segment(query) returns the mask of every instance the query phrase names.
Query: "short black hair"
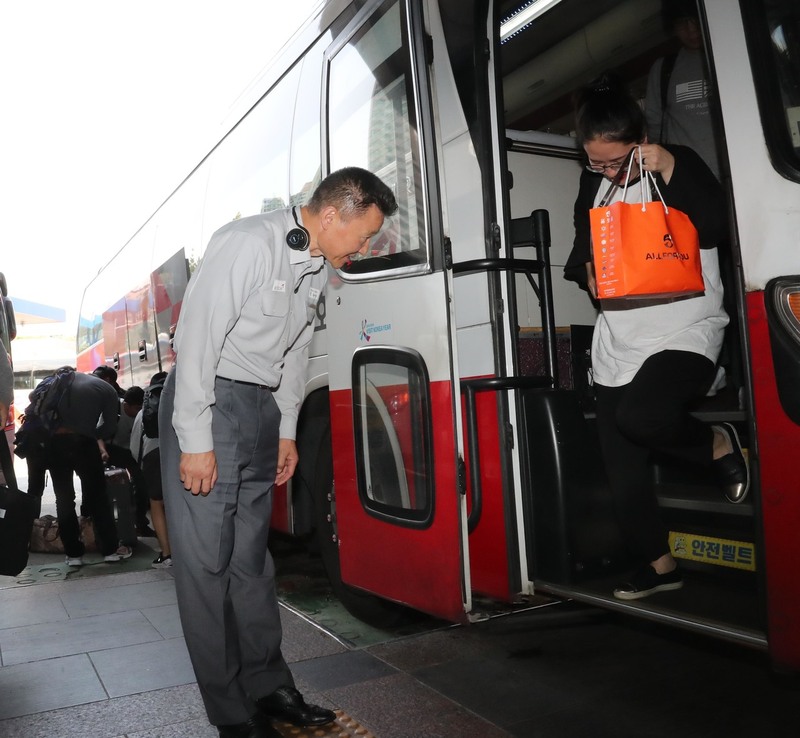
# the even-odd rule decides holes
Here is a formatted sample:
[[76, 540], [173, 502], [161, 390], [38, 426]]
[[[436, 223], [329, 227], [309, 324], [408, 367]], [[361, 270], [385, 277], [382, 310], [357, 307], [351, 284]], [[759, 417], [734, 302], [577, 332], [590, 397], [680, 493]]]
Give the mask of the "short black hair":
[[344, 218], [349, 219], [363, 215], [372, 205], [376, 205], [385, 217], [393, 215], [398, 209], [396, 199], [390, 188], [375, 174], [359, 167], [347, 167], [333, 172], [319, 183], [307, 206], [311, 213], [317, 214], [327, 205], [333, 205], [341, 212]]
[[699, 15], [696, 0], [662, 0], [661, 13], [662, 22], [665, 30], [671, 33], [677, 21], [686, 18], [698, 19]]
[[116, 370], [109, 366], [105, 365], [99, 365], [92, 372], [93, 375], [112, 383], [116, 383], [118, 376]]
[[126, 390], [123, 397], [123, 401], [129, 405], [140, 406], [143, 404], [144, 398], [144, 390], [138, 386], [133, 386]]

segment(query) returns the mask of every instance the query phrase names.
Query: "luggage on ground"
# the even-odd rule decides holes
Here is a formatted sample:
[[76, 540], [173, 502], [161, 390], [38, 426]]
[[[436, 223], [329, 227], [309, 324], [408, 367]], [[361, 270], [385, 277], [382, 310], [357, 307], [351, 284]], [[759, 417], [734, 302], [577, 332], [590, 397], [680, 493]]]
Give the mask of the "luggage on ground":
[[105, 470], [106, 490], [113, 509], [113, 513], [116, 521], [118, 536], [122, 545], [133, 546], [137, 543], [136, 520], [136, 508], [133, 490], [129, 475], [126, 469], [119, 467], [109, 467]]
[[4, 435], [0, 439], [0, 460], [7, 486], [0, 486], [0, 575], [17, 576], [27, 565], [32, 525], [35, 514], [36, 500], [18, 489], [10, 451]]

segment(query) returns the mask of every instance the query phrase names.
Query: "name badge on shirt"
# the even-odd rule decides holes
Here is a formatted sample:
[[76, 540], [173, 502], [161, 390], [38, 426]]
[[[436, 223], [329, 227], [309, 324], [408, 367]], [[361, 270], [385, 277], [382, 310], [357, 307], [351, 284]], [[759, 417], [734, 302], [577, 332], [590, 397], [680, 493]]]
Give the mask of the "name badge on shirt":
[[286, 291], [286, 280], [274, 280], [272, 289], [274, 292], [278, 292], [285, 293]]
[[317, 302], [320, 295], [320, 290], [313, 287], [309, 289], [309, 302]]

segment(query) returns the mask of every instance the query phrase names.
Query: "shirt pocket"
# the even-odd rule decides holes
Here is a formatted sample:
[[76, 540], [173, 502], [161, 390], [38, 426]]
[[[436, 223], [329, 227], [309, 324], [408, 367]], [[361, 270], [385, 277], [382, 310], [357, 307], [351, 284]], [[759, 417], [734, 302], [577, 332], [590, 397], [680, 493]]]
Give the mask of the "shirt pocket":
[[285, 317], [289, 313], [290, 303], [290, 295], [284, 291], [268, 290], [270, 291], [263, 291], [261, 295], [261, 310], [263, 315], [274, 317]]
[[321, 290], [317, 287], [311, 287], [306, 300], [306, 306], [307, 322], [312, 323], [317, 316], [318, 305], [321, 298]]

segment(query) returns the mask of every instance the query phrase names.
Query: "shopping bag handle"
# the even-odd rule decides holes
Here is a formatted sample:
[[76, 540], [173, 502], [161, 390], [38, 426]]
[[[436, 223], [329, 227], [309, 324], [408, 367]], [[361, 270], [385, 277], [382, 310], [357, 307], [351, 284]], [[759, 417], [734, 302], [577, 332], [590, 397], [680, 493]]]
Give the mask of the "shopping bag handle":
[[[669, 209], [657, 184], [654, 174], [641, 168], [640, 163], [640, 180], [642, 211], [645, 211], [648, 203], [653, 202], [651, 187], [646, 185], [651, 185], [657, 194], [660, 201], [666, 213], [669, 214]], [[641, 164], [642, 159], [641, 148], [642, 146], [638, 145], [631, 150], [624, 182], [622, 200], [624, 203], [630, 180], [630, 174], [634, 161], [634, 157], [638, 154], [638, 159]], [[615, 177], [611, 187], [619, 186], [618, 179], [620, 179], [621, 169]], [[609, 197], [611, 190], [603, 197], [604, 201]], [[602, 206], [608, 203], [604, 202], [600, 205]]]

